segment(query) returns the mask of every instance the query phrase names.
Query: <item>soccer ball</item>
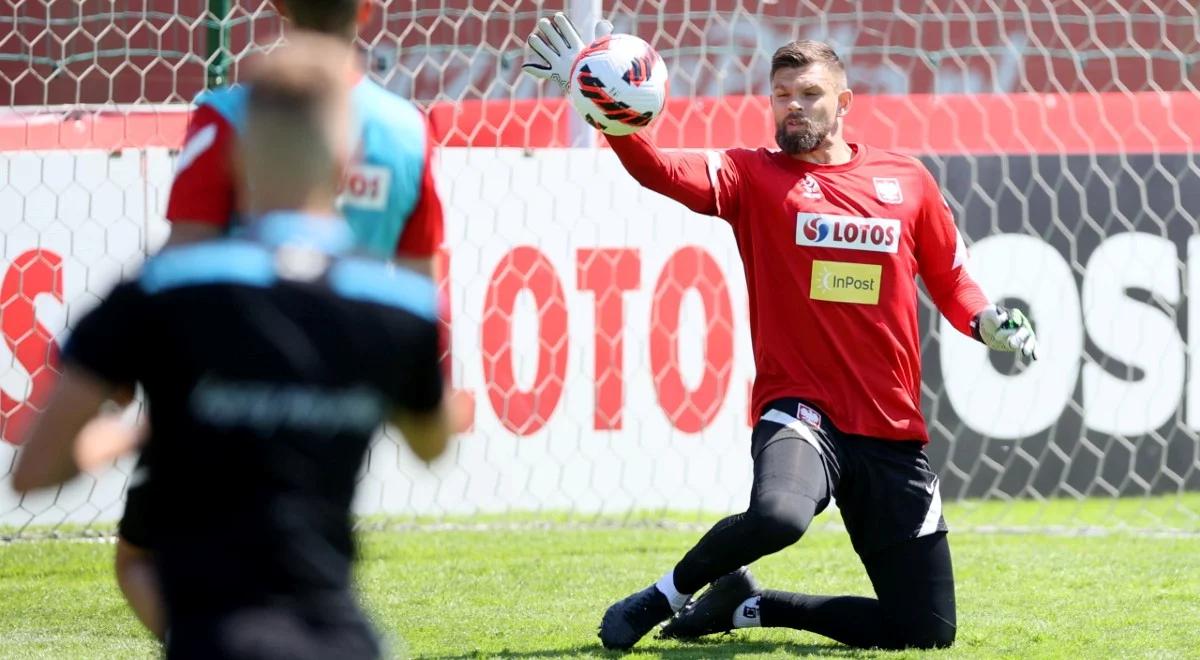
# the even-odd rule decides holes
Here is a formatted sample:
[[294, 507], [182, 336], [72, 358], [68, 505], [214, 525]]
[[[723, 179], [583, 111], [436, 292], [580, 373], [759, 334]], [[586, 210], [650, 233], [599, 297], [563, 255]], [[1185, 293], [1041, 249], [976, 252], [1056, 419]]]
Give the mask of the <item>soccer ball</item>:
[[619, 136], [633, 134], [650, 123], [663, 109], [668, 92], [668, 74], [665, 64], [657, 53], [648, 43], [633, 35], [618, 34], [600, 38], [585, 48], [576, 59], [572, 67], [569, 94], [572, 104], [590, 125], [609, 135]]

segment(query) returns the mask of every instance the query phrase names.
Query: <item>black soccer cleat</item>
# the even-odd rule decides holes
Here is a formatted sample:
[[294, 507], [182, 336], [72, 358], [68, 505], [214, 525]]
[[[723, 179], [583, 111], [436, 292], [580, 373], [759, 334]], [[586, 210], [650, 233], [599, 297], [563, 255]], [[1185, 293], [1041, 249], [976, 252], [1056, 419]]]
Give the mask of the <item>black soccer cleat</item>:
[[599, 631], [599, 637], [604, 647], [611, 650], [626, 650], [630, 648], [656, 625], [669, 618], [673, 612], [667, 597], [659, 591], [654, 584], [647, 588], [633, 594], [610, 606], [604, 614]]
[[711, 634], [730, 632], [733, 628], [733, 619], [735, 611], [744, 601], [761, 593], [762, 589], [745, 566], [714, 581], [706, 591], [676, 614], [663, 628], [660, 634], [662, 638], [689, 639]]

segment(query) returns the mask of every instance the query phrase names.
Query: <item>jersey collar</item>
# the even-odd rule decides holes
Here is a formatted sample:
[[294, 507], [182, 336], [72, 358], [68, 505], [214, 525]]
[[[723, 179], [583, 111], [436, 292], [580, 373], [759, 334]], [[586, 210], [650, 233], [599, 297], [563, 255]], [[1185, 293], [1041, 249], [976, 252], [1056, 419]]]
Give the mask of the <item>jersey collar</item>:
[[864, 161], [867, 149], [866, 145], [859, 143], [849, 143], [852, 153], [851, 160], [837, 165], [828, 165], [816, 164], [796, 159], [780, 151], [772, 152], [777, 162], [787, 169], [798, 172], [829, 173], [848, 171], [857, 167]]
[[279, 247], [285, 244], [299, 244], [331, 254], [346, 253], [354, 247], [354, 234], [345, 220], [339, 216], [319, 216], [289, 211], [276, 211], [264, 215], [250, 229], [248, 233], [254, 240], [271, 247]]

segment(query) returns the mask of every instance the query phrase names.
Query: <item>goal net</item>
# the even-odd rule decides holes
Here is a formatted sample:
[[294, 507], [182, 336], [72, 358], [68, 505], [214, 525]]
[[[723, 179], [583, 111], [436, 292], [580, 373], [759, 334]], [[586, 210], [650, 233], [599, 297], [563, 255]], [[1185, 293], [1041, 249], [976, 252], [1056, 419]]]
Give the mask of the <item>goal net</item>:
[[[741, 264], [728, 227], [639, 188], [563, 102], [557, 89], [520, 75], [524, 39], [540, 16], [565, 9], [583, 26], [600, 16], [652, 43], [670, 67], [672, 98], [651, 132], [663, 147], [693, 149], [774, 146], [765, 96], [771, 50], [797, 37], [829, 40], [846, 59], [855, 97], [849, 139], [919, 156], [934, 173], [972, 251], [972, 271], [990, 295], [1028, 308], [1043, 341], [1041, 361], [1027, 367], [956, 334], [922, 296], [923, 401], [932, 435], [928, 450], [961, 526], [1081, 530], [1098, 526], [1169, 532], [1200, 530], [1200, 299], [1200, 163], [1196, 159], [1200, 18], [1193, 3], [1176, 0], [959, 0], [639, 0], [382, 0], [358, 40], [370, 76], [426, 108], [437, 135], [440, 184], [448, 215], [441, 287], [449, 302], [445, 321], [454, 386], [475, 398], [475, 422], [443, 462], [426, 469], [388, 436], [375, 442], [363, 471], [357, 510], [364, 514], [434, 517], [521, 512], [627, 516], [646, 511], [731, 511], [743, 507], [749, 490], [749, 390], [754, 374]], [[192, 98], [205, 87], [236, 81], [240, 62], [278, 42], [281, 23], [268, 0], [9, 0], [0, 18], [0, 224], [4, 225], [0, 305], [0, 476], [10, 471], [23, 434], [53, 386], [58, 346], [78, 318], [165, 240], [164, 204]], [[56, 490], [17, 498], [0, 478], [0, 526], [8, 536], [65, 530], [108, 531], [121, 511], [132, 458]]]

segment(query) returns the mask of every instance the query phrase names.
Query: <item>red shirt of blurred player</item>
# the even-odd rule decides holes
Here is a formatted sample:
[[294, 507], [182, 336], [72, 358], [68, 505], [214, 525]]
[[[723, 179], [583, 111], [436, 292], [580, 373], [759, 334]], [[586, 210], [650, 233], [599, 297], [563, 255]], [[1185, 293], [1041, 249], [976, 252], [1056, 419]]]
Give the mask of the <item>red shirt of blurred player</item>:
[[[399, 191], [412, 177], [401, 164], [400, 171], [382, 172], [394, 163], [372, 162], [370, 148], [386, 157], [397, 150], [385, 145], [358, 144], [359, 155], [347, 171], [347, 179], [357, 184], [343, 194], [343, 210], [364, 247], [430, 275], [433, 256], [443, 240], [443, 210], [433, 177], [431, 132], [424, 130], [423, 157], [415, 190]], [[226, 232], [244, 212], [235, 148], [241, 113], [239, 95], [218, 91], [201, 97], [192, 116], [170, 194], [166, 216], [173, 225], [168, 245], [206, 239]], [[342, 36], [349, 42], [371, 15], [371, 3], [354, 0], [290, 2], [275, 2], [280, 14], [295, 21], [297, 28]], [[355, 68], [346, 73], [357, 81], [353, 102], [359, 108], [359, 123], [365, 125], [380, 116], [388, 118], [416, 113], [408, 102], [384, 92]], [[384, 126], [371, 131], [374, 136], [390, 133], [405, 145], [416, 132], [411, 126], [397, 128], [383, 121]], [[377, 217], [364, 219], [354, 217], [355, 203]], [[402, 226], [394, 236], [387, 224]], [[407, 106], [378, 108], [389, 104]]]

